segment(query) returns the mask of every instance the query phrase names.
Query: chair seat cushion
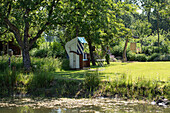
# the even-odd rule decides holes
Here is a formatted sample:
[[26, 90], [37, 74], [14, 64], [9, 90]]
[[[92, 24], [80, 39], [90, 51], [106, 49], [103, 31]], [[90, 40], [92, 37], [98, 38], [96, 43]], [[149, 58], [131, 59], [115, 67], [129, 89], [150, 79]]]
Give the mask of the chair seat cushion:
[[88, 61], [88, 59], [83, 59], [83, 61]]

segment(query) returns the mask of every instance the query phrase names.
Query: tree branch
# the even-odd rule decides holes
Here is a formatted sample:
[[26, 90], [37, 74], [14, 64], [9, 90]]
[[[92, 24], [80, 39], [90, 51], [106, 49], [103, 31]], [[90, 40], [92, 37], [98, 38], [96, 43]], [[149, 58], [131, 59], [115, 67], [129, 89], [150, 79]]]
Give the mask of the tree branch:
[[7, 19], [9, 18], [4, 18], [4, 22], [6, 22], [6, 23], [9, 27], [12, 32], [13, 32], [18, 43], [21, 47], [23, 47], [23, 43], [21, 38], [19, 29], [13, 24]]
[[34, 41], [35, 43], [36, 41], [41, 35], [45, 30], [46, 29], [49, 24], [50, 26], [50, 19], [53, 11], [53, 7], [57, 4], [58, 4], [59, 0], [57, 0], [57, 3], [55, 3], [55, 0], [53, 0], [51, 7], [49, 11], [48, 17], [47, 21], [41, 29], [40, 29], [35, 37], [29, 41], [29, 45], [30, 43], [29, 48], [33, 45]]

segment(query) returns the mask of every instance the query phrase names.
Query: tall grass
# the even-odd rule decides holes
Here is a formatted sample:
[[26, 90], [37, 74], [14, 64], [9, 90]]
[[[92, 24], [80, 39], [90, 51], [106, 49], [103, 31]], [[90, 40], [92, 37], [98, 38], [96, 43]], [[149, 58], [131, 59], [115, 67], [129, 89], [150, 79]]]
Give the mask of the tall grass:
[[52, 84], [54, 80], [54, 76], [49, 74], [49, 73], [45, 71], [41, 71], [41, 70], [32, 74], [31, 75], [31, 76], [27, 84], [27, 93], [31, 94], [35, 96], [45, 95], [45, 89], [47, 89], [51, 87], [52, 87], [52, 86], [51, 82]]
[[15, 87], [17, 83], [18, 79], [18, 75], [16, 71], [16, 70], [11, 71], [8, 69], [6, 69], [3, 74], [1, 72], [0, 77], [0, 97], [7, 96], [13, 96], [16, 91], [16, 87]]
[[97, 86], [98, 87], [101, 82], [101, 81], [98, 71], [97, 71], [93, 73], [85, 73], [85, 76], [84, 85], [86, 89], [94, 90]]
[[[54, 80], [54, 76], [53, 76], [49, 73], [60, 69], [60, 63], [59, 59], [50, 58], [37, 58], [31, 57], [32, 67], [32, 72], [28, 73], [25, 73], [23, 68], [22, 65], [22, 57], [18, 57], [12, 56], [11, 59], [11, 65], [9, 68], [9, 56], [0, 56], [0, 97], [10, 96], [24, 94], [28, 94], [33, 92], [36, 91], [37, 87], [38, 89], [45, 88], [43, 89], [48, 88], [50, 87], [50, 83]], [[38, 95], [38, 92], [37, 93]]]
[[[151, 100], [160, 96], [164, 96], [169, 99], [170, 99], [170, 95], [169, 97], [170, 92], [168, 91], [170, 87], [170, 83], [168, 82], [162, 82], [164, 83], [157, 81], [159, 80], [147, 80], [146, 78], [142, 77], [138, 77], [135, 81], [130, 78], [132, 77], [127, 77], [127, 75], [123, 74], [113, 80], [108, 82], [109, 83], [103, 84], [102, 83], [103, 95], [107, 95], [115, 97], [115, 96], [128, 98], [131, 99], [143, 99], [148, 98], [146, 99], [151, 99]], [[108, 93], [109, 91], [109, 95]]]
[[[170, 99], [170, 83], [168, 80], [164, 81], [160, 80], [160, 78], [148, 79], [146, 75], [140, 76], [134, 76], [134, 74], [117, 72], [109, 72], [110, 76], [107, 76], [107, 73], [96, 71], [92, 72], [84, 72], [84, 79], [80, 80], [63, 78], [56, 79], [55, 75], [50, 72], [55, 71], [60, 68], [61, 63], [58, 59], [50, 58], [31, 58], [32, 62], [32, 68], [33, 72], [27, 73], [22, 72], [22, 57], [11, 57], [11, 69], [9, 68], [8, 63], [8, 56], [4, 56], [0, 58], [0, 97], [11, 96], [24, 93], [35, 96], [45, 96], [68, 97], [73, 97], [76, 95], [80, 95], [76, 97], [80, 97], [103, 96], [116, 97], [134, 99], [153, 99], [158, 97], [163, 96]], [[114, 67], [111, 71], [118, 69], [113, 65], [105, 68], [108, 73], [107, 68], [110, 70], [110, 67]], [[124, 67], [128, 65], [128, 69], [131, 65], [127, 64], [119, 66]], [[106, 79], [101, 80], [104, 75]], [[136, 65], [135, 69], [138, 69]], [[163, 63], [166, 64], [168, 65], [168, 63]]]
[[[51, 57], [45, 58], [41, 58], [31, 57], [31, 61], [32, 71], [35, 72], [39, 71], [40, 70], [49, 71], [47, 72], [56, 71], [58, 69], [60, 69], [61, 63], [59, 59], [56, 59]], [[12, 56], [11, 59], [11, 68], [15, 67], [17, 71], [23, 71], [22, 57], [18, 57]], [[2, 72], [9, 68], [9, 56], [0, 56], [0, 72]]]

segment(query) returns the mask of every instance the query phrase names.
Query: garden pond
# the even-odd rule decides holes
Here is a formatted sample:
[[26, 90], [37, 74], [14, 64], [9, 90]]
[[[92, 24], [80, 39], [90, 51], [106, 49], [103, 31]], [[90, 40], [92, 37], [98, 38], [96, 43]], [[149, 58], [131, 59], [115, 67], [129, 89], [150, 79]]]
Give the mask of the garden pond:
[[144, 101], [135, 101], [129, 100], [125, 101], [117, 99], [100, 98], [96, 99], [70, 99], [66, 98], [52, 99], [36, 99], [24, 98], [22, 99], [16, 99], [12, 101], [2, 100], [0, 102], [0, 113], [85, 113], [113, 113], [124, 113], [128, 112], [133, 113], [146, 113], [150, 112], [157, 113], [155, 112], [162, 113], [170, 113], [170, 107], [168, 106], [162, 106], [152, 105], [148, 102]]

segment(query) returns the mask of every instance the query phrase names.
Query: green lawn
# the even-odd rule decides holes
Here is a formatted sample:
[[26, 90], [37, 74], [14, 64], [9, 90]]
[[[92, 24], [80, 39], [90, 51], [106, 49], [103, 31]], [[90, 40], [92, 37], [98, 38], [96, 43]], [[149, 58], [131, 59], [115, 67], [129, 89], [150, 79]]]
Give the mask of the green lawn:
[[[111, 64], [103, 67], [92, 67], [91, 70], [93, 70], [98, 69], [101, 77], [104, 80], [110, 80], [116, 78], [117, 78], [122, 75], [126, 75], [128, 79], [136, 80], [137, 79], [142, 78], [154, 80], [169, 81], [170, 79], [170, 62], [135, 62], [127, 63], [115, 62], [111, 62]], [[93, 72], [95, 71], [85, 70], [72, 70], [68, 71], [59, 71], [51, 74], [55, 74], [57, 78], [67, 78], [80, 79], [84, 79], [85, 72]]]
[[[161, 80], [166, 81], [170, 80], [170, 62], [140, 62], [126, 63], [114, 62], [116, 63], [111, 63], [110, 66], [107, 67], [106, 66], [105, 71], [103, 71], [103, 75], [107, 76], [108, 77], [112, 78], [121, 74], [123, 74], [128, 75], [126, 76], [133, 79], [137, 79], [142, 77], [148, 79]], [[114, 76], [113, 74], [114, 72]]]

